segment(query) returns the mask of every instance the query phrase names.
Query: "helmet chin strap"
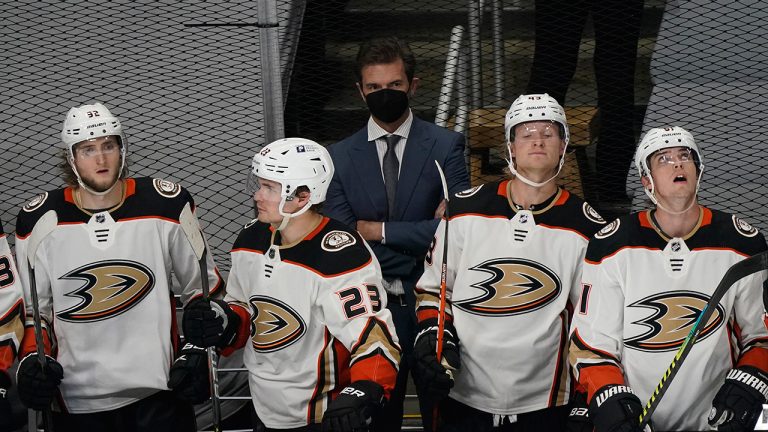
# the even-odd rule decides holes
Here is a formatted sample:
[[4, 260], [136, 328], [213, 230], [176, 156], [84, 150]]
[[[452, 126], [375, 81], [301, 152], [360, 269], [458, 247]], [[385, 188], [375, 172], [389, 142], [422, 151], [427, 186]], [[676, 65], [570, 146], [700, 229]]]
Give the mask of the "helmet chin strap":
[[286, 213], [284, 210], [286, 203], [293, 200], [293, 197], [288, 197], [284, 196], [281, 200], [279, 207], [279, 212], [281, 216], [283, 216], [282, 220], [280, 224], [276, 229], [281, 230], [285, 229], [291, 218], [293, 218], [305, 213], [311, 207], [311, 203], [307, 202], [307, 204], [296, 212], [294, 213]]
[[673, 215], [678, 215], [683, 214], [690, 210], [697, 201], [696, 199], [698, 194], [698, 191], [700, 186], [700, 182], [703, 170], [699, 170], [696, 187], [694, 195], [689, 204], [684, 210], [680, 211], [674, 211], [661, 204], [653, 191], [655, 190], [654, 182], [652, 177], [649, 172], [648, 178], [651, 184], [649, 188], [644, 188], [645, 193], [656, 206], [664, 211]]
[[538, 188], [542, 187], [547, 184], [558, 176], [561, 171], [562, 167], [564, 163], [565, 155], [565, 149], [564, 149], [559, 161], [558, 168], [555, 174], [547, 180], [543, 182], [535, 182], [527, 178], [518, 172], [515, 167], [514, 164], [510, 145], [507, 146], [509, 156], [507, 160], [509, 171], [510, 169], [511, 174], [527, 185]]

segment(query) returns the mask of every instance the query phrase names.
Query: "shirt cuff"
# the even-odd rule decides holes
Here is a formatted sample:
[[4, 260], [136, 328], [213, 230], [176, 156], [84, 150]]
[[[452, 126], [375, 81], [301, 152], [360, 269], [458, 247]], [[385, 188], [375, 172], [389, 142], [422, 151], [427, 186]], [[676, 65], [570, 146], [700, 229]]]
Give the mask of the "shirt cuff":
[[382, 222], [381, 225], [381, 238], [382, 236], [381, 244], [386, 244], [385, 226], [385, 222]]

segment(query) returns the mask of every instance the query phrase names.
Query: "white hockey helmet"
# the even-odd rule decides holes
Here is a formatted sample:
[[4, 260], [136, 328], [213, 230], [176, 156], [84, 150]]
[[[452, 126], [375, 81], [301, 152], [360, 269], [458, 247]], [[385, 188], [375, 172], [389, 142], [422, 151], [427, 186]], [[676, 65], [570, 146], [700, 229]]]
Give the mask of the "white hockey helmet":
[[[569, 142], [569, 128], [563, 107], [552, 97], [545, 93], [539, 94], [520, 95], [512, 104], [507, 112], [505, 119], [505, 132], [508, 154], [508, 167], [512, 175], [530, 186], [539, 187], [543, 186], [558, 176], [565, 161], [565, 151]], [[545, 182], [535, 182], [520, 174], [516, 169], [511, 150], [511, 138], [514, 128], [520, 124], [533, 121], [551, 121], [560, 125], [561, 137], [564, 141], [564, 147], [556, 173]]]
[[[655, 187], [648, 162], [649, 157], [659, 150], [669, 148], [682, 147], [690, 149], [693, 154], [694, 161], [697, 165], [698, 171], [696, 189], [696, 193], [698, 193], [701, 178], [704, 168], [702, 155], [691, 133], [679, 126], [671, 126], [673, 127], [653, 128], [647, 131], [637, 148], [634, 159], [634, 163], [638, 171], [640, 177], [648, 177], [650, 183], [650, 187], [645, 187], [644, 191], [654, 204], [660, 205], [655, 195]], [[681, 212], [671, 212], [674, 213], [683, 213]]]
[[647, 131], [637, 148], [634, 159], [634, 162], [640, 176], [649, 176], [650, 172], [650, 168], [648, 164], [648, 158], [657, 151], [668, 148], [683, 147], [690, 149], [695, 155], [697, 165], [700, 171], [703, 171], [703, 161], [701, 153], [693, 138], [692, 134], [679, 126], [671, 126], [673, 127], [653, 128]]
[[[280, 214], [286, 217], [293, 217], [302, 214], [312, 205], [321, 203], [325, 200], [327, 191], [334, 172], [334, 167], [329, 153], [323, 146], [313, 141], [302, 138], [284, 138], [273, 142], [264, 147], [253, 157], [251, 168], [249, 183], [255, 185], [256, 177], [271, 180], [281, 184], [281, 202], [279, 208]], [[284, 213], [283, 209], [285, 202], [292, 199], [297, 189], [302, 186], [306, 186], [310, 191], [309, 204], [296, 213], [290, 214]], [[249, 190], [256, 189], [249, 186]]]
[[62, 129], [61, 138], [67, 150], [72, 154], [73, 145], [86, 140], [108, 136], [118, 136], [124, 154], [125, 142], [122, 126], [120, 120], [111, 113], [103, 104], [97, 102], [91, 105], [86, 105], [71, 108], [67, 114]]
[[77, 178], [79, 185], [95, 195], [107, 195], [120, 181], [116, 181], [108, 190], [100, 192], [94, 191], [83, 182], [74, 163], [74, 145], [87, 140], [109, 136], [115, 136], [119, 139], [121, 160], [119, 173], [123, 174], [126, 162], [127, 144], [120, 120], [111, 113], [102, 103], [94, 103], [71, 108], [67, 114], [62, 128], [61, 139], [68, 153], [70, 164]]
[[543, 94], [537, 94], [521, 95], [513, 102], [508, 111], [505, 118], [505, 134], [507, 141], [510, 141], [512, 132], [515, 126], [522, 123], [533, 121], [549, 120], [557, 123], [561, 126], [564, 140], [567, 146], [569, 142], [569, 130], [564, 109], [554, 98], [545, 93]]

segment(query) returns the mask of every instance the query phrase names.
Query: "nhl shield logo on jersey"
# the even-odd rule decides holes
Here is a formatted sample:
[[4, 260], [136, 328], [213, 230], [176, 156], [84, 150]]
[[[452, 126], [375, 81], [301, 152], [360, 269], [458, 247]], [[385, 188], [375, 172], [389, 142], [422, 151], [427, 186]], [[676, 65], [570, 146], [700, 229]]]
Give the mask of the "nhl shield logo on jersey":
[[491, 277], [471, 286], [485, 291], [482, 295], [468, 300], [454, 301], [453, 305], [470, 313], [486, 316], [509, 316], [527, 313], [544, 307], [556, 299], [562, 291], [562, 285], [558, 276], [551, 270], [538, 262], [516, 258], [500, 258], [486, 261], [470, 269], [491, 274]]
[[78, 300], [78, 304], [55, 313], [60, 320], [71, 322], [92, 322], [104, 320], [122, 314], [137, 305], [154, 288], [155, 278], [151, 270], [142, 264], [137, 262], [120, 260], [106, 260], [86, 265], [69, 272], [58, 278], [62, 280], [84, 281], [85, 283], [75, 290], [64, 294], [64, 297]]
[[475, 194], [481, 189], [483, 185], [482, 184], [477, 186], [476, 186], [466, 190], [457, 193], [454, 195], [458, 198], [466, 198], [471, 196]]
[[160, 179], [153, 179], [153, 184], [158, 193], [163, 196], [169, 198], [173, 198], [179, 195], [181, 190], [181, 186], [175, 183], [166, 180]]
[[583, 212], [586, 218], [593, 222], [600, 224], [605, 224], [606, 222], [596, 210], [585, 201], [582, 206]]
[[[632, 323], [642, 326], [646, 331], [639, 335], [625, 340], [624, 345], [630, 348], [648, 352], [675, 351], [681, 346], [709, 300], [708, 296], [698, 292], [688, 291], [672, 291], [653, 295], [630, 304], [629, 308], [651, 309], [652, 313], [644, 318], [635, 321]], [[725, 320], [724, 308], [719, 304], [697, 338], [697, 342], [702, 340], [715, 333]]]
[[44, 193], [38, 194], [23, 206], [23, 210], [27, 212], [32, 212], [36, 210], [42, 206], [47, 199], [49, 193], [45, 192]]
[[595, 234], [595, 238], [599, 239], [603, 239], [608, 237], [612, 235], [617, 232], [620, 226], [620, 220], [616, 219], [603, 227], [602, 229]]
[[321, 246], [323, 250], [330, 252], [335, 252], [356, 244], [356, 240], [350, 233], [342, 231], [335, 230], [326, 234], [321, 241]]
[[305, 334], [307, 327], [300, 315], [292, 308], [286, 304], [271, 297], [259, 296], [250, 297], [249, 303], [253, 312], [250, 327], [252, 346], [258, 352], [270, 352], [279, 350], [292, 344], [298, 340]]
[[746, 237], [752, 237], [757, 236], [758, 230], [742, 219], [734, 215], [732, 218], [734, 226], [739, 233]]

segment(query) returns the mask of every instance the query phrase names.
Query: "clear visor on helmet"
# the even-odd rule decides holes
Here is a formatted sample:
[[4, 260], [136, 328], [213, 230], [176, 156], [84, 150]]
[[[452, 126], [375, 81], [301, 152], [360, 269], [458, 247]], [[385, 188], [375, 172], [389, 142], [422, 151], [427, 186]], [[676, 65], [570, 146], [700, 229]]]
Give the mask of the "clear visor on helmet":
[[513, 128], [511, 140], [515, 140], [525, 142], [546, 139], [560, 139], [561, 135], [560, 128], [558, 124], [552, 121], [534, 121], [520, 124]]
[[692, 163], [696, 162], [695, 153], [690, 148], [684, 147], [677, 147], [673, 148], [667, 148], [654, 152], [648, 159], [649, 165], [652, 167], [657, 166], [674, 165], [686, 163]]
[[73, 152], [76, 157], [83, 159], [91, 159], [101, 155], [106, 156], [119, 153], [121, 149], [121, 141], [119, 136], [112, 135], [103, 137], [88, 139], [77, 143], [73, 145]]
[[[251, 197], [255, 198], [256, 193], [263, 190], [263, 193], [269, 194], [267, 198], [275, 197], [280, 197], [282, 192], [282, 185], [278, 182], [266, 179], [260, 178], [250, 170], [248, 176], [246, 187], [246, 191]], [[292, 200], [292, 196], [285, 199], [288, 201]]]
[[249, 170], [247, 178], [246, 189], [245, 191], [248, 195], [252, 196], [260, 189], [261, 185], [258, 177], [254, 174], [253, 170]]

